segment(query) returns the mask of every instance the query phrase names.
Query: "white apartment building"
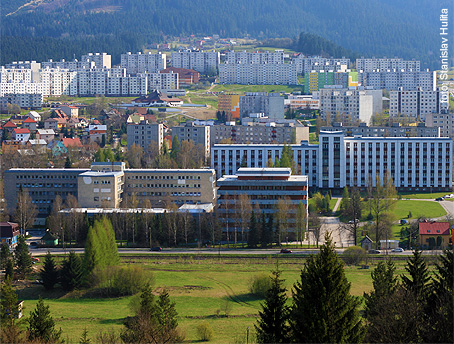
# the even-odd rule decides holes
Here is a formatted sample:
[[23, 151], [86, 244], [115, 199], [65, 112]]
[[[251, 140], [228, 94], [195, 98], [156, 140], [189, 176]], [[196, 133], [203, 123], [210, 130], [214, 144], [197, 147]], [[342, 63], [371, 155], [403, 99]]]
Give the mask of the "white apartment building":
[[33, 71], [37, 71], [42, 68], [41, 63], [39, 63], [35, 61], [15, 61], [5, 65], [5, 68], [8, 69], [30, 69]]
[[409, 71], [388, 70], [384, 71], [360, 72], [358, 74], [358, 81], [362, 86], [371, 87], [375, 89], [379, 89], [396, 90], [400, 88], [404, 90], [415, 90], [420, 89], [432, 91], [436, 89], [436, 72], [424, 71]]
[[93, 61], [88, 60], [84, 61], [79, 61], [76, 59], [72, 61], [67, 61], [63, 59], [59, 61], [54, 61], [51, 59], [47, 60], [49, 61], [43, 62], [41, 64], [41, 68], [45, 69], [46, 68], [54, 69], [57, 68], [63, 69], [67, 69], [70, 71], [75, 71], [79, 69], [88, 69], [95, 68], [95, 62]]
[[338, 72], [339, 71], [344, 71], [349, 68], [351, 63], [349, 58], [335, 58], [311, 57], [306, 57], [302, 54], [291, 61], [296, 67], [298, 74], [308, 73], [312, 71], [326, 71], [330, 70]]
[[153, 123], [149, 123], [148, 120], [142, 120], [139, 124], [133, 123], [127, 125], [127, 146], [129, 150], [132, 145], [140, 146], [143, 150], [147, 150], [151, 143], [156, 142], [159, 152], [161, 151], [164, 139], [164, 129], [163, 124]]
[[[450, 191], [452, 187], [452, 139], [442, 137], [345, 137], [341, 131], [326, 132], [320, 131], [319, 144], [310, 146], [306, 141], [299, 145], [291, 145], [299, 174], [307, 175], [309, 187], [341, 189], [346, 186], [364, 188], [370, 183], [375, 186], [377, 176], [381, 182], [389, 171], [396, 187], [401, 190], [416, 191]], [[284, 145], [236, 145], [218, 144], [212, 147], [211, 156], [211, 165], [216, 171], [218, 177], [227, 174], [232, 175], [239, 169], [242, 163], [246, 163], [247, 167], [255, 167], [262, 168], [267, 167], [269, 161], [273, 161], [280, 158]]]
[[432, 91], [420, 90], [408, 91], [400, 89], [395, 91], [390, 91], [390, 108], [389, 110], [390, 116], [398, 116], [399, 114], [418, 118], [420, 118], [423, 122], [428, 114], [436, 114], [446, 112], [449, 104], [440, 102], [440, 90], [430, 90]]
[[440, 135], [442, 136], [454, 138], [454, 113], [430, 113], [426, 115], [425, 122], [427, 126], [438, 127], [440, 131]]
[[214, 51], [210, 52], [198, 51], [181, 51], [177, 52], [172, 52], [171, 57], [172, 67], [188, 69], [192, 69], [204, 74], [215, 74], [218, 72], [220, 60], [220, 53]]
[[267, 63], [276, 64], [284, 64], [284, 50], [276, 50], [273, 52], [269, 51], [261, 52], [250, 52], [244, 51], [240, 52], [234, 51], [230, 51], [225, 54], [226, 58], [225, 62], [229, 64], [269, 64]]
[[293, 85], [297, 85], [297, 75], [296, 66], [292, 64], [273, 63], [261, 64], [245, 64], [237, 63], [233, 64], [227, 63], [219, 65], [219, 77], [220, 83], [229, 84], [254, 84], [258, 85], [269, 84], [273, 85], [274, 84], [278, 85], [282, 84]]
[[111, 55], [110, 55], [106, 53], [89, 53], [85, 55], [82, 55], [81, 60], [83, 61], [87, 61], [94, 62], [96, 68], [111, 68]]
[[121, 54], [121, 68], [125, 68], [127, 74], [148, 73], [156, 73], [166, 68], [166, 55], [160, 52], [153, 54], [150, 52], [144, 54], [140, 52], [133, 54], [129, 52], [125, 54]]
[[37, 94], [29, 93], [21, 93], [23, 94], [17, 93], [19, 94], [6, 94], [0, 97], [0, 108], [6, 109], [8, 104], [15, 104], [23, 108], [31, 108], [38, 109], [42, 107], [43, 99], [42, 93], [35, 93]]
[[148, 74], [148, 91], [157, 90], [162, 91], [179, 89], [179, 74], [171, 71], [167, 73], [154, 73]]
[[266, 116], [271, 119], [284, 119], [284, 97], [281, 97], [279, 93], [254, 92], [247, 92], [244, 96], [240, 96], [239, 102], [240, 112], [240, 117], [247, 117], [251, 114], [258, 113], [262, 113]]
[[78, 72], [74, 71], [70, 71], [66, 69], [55, 68], [53, 69], [50, 68], [40, 69], [40, 81], [42, 85], [43, 89], [43, 96], [77, 95], [77, 78]]
[[328, 113], [333, 119], [338, 114], [342, 116], [349, 116], [354, 120], [359, 120], [366, 123], [369, 123], [371, 116], [376, 113], [380, 113], [383, 111], [382, 98], [382, 90], [351, 89], [332, 87], [326, 87], [319, 90], [318, 93], [320, 101], [320, 110], [322, 118], [326, 118]]
[[416, 72], [420, 71], [420, 61], [412, 60], [404, 60], [401, 58], [388, 58], [361, 58], [356, 60], [356, 68], [359, 73], [360, 71], [367, 72], [372, 72], [375, 70], [397, 70], [412, 71]]

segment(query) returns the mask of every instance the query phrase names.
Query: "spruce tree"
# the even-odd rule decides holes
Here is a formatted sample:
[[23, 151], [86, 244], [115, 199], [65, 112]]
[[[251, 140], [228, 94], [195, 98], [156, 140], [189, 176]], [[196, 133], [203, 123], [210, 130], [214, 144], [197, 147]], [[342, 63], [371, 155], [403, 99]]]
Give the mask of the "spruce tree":
[[266, 248], [272, 246], [273, 242], [274, 234], [274, 227], [273, 229], [274, 223], [273, 225], [274, 219], [273, 214], [269, 214], [267, 218], [266, 223], [263, 224], [263, 229], [261, 237], [261, 246], [262, 248]]
[[28, 320], [29, 325], [28, 329], [29, 333], [29, 341], [35, 341], [49, 343], [62, 343], [64, 342], [60, 339], [62, 332], [61, 328], [58, 332], [55, 328], [55, 323], [53, 319], [50, 314], [49, 306], [45, 306], [43, 301], [40, 296], [37, 306], [34, 311], [30, 314], [30, 318]]
[[254, 211], [252, 211], [251, 214], [250, 222], [249, 226], [248, 245], [251, 248], [256, 248], [259, 242], [259, 232], [257, 220]]
[[9, 278], [12, 281], [14, 278], [14, 264], [11, 258], [10, 257], [7, 261], [5, 269], [5, 279]]
[[272, 271], [272, 287], [267, 291], [264, 303], [261, 305], [262, 309], [259, 314], [258, 324], [254, 325], [257, 335], [257, 343], [286, 343], [290, 340], [288, 336], [289, 332], [288, 317], [289, 319], [289, 309], [286, 305], [287, 298], [286, 295], [286, 288], [283, 286], [284, 280], [280, 278], [281, 272], [277, 266], [276, 270]]
[[18, 243], [15, 250], [15, 260], [18, 274], [23, 275], [25, 275], [31, 272], [33, 263], [31, 255], [28, 246], [25, 241], [25, 237], [19, 236], [18, 241]]
[[305, 264], [301, 272], [301, 279], [294, 285], [293, 296], [293, 302], [290, 319], [290, 325], [292, 336], [291, 341], [299, 343], [360, 343], [364, 335], [364, 330], [358, 314], [358, 309], [360, 302], [357, 298], [350, 295], [350, 284], [345, 277], [344, 264], [338, 257], [329, 233], [325, 234], [325, 244], [321, 246], [320, 251], [316, 256], [311, 256]]
[[176, 135], [175, 135], [172, 140], [172, 149], [170, 155], [171, 159], [172, 159], [176, 161], [179, 153], [181, 149], [181, 147], [178, 136]]
[[0, 253], [0, 267], [2, 270], [5, 269], [8, 261], [12, 256], [11, 252], [7, 243], [3, 243], [1, 244]]
[[416, 248], [413, 254], [407, 261], [407, 265], [405, 268], [410, 276], [401, 275], [403, 287], [409, 292], [418, 300], [422, 301], [428, 296], [430, 285], [431, 277], [430, 279], [428, 268], [422, 256], [422, 252], [417, 248]]
[[18, 299], [17, 295], [12, 286], [11, 281], [8, 277], [4, 281], [1, 286], [0, 301], [0, 312], [1, 327], [7, 326], [11, 326], [14, 322], [14, 321], [18, 316], [19, 311], [17, 303]]
[[50, 290], [53, 289], [55, 284], [58, 283], [59, 272], [58, 271], [53, 257], [50, 253], [49, 250], [45, 257], [44, 261], [44, 265], [40, 273], [41, 278], [43, 282], [43, 285], [46, 290]]
[[72, 251], [71, 251], [68, 256], [64, 261], [60, 273], [60, 283], [62, 287], [65, 291], [71, 291], [77, 289], [81, 287], [83, 283], [83, 277], [84, 277], [81, 258]]

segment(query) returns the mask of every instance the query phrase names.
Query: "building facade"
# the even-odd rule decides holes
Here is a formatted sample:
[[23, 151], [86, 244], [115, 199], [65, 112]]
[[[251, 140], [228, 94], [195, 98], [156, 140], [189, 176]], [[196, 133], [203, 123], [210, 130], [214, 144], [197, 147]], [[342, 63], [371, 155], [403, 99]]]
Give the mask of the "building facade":
[[219, 79], [221, 84], [243, 84], [262, 85], [266, 84], [275, 85], [297, 85], [297, 77], [296, 66], [292, 64], [273, 63], [267, 64], [243, 64], [237, 63], [235, 64], [226, 63], [219, 65]]
[[297, 57], [291, 62], [296, 66], [298, 74], [302, 74], [307, 73], [314, 71], [325, 71], [329, 70], [336, 71], [344, 71], [349, 68], [351, 64], [350, 59], [346, 58], [335, 58], [311, 57], [306, 57], [302, 54]]
[[163, 124], [151, 123], [147, 120], [142, 120], [139, 124], [133, 123], [127, 124], [127, 146], [129, 150], [132, 145], [140, 146], [143, 150], [147, 150], [152, 142], [156, 143], [160, 153], [162, 148], [164, 137], [164, 129]]
[[441, 103], [441, 90], [431, 91], [420, 90], [406, 91], [402, 89], [395, 91], [390, 91], [390, 105], [389, 112], [390, 116], [396, 116], [403, 115], [418, 118], [423, 121], [424, 121], [427, 115], [443, 113], [447, 112], [449, 103]]
[[425, 122], [427, 126], [436, 127], [440, 130], [440, 135], [442, 136], [454, 138], [454, 113], [430, 113], [426, 115]]
[[229, 64], [284, 64], [284, 50], [275, 50], [274, 52], [268, 51], [260, 52], [234, 51], [230, 51], [225, 54], [226, 59], [225, 62]]
[[85, 55], [82, 55], [81, 60], [84, 61], [94, 62], [96, 68], [111, 68], [111, 55], [110, 55], [106, 53], [89, 53]]
[[246, 117], [251, 114], [258, 113], [262, 113], [271, 119], [284, 119], [284, 97], [281, 97], [279, 93], [254, 92], [249, 92], [239, 98], [240, 116], [241, 118]]
[[430, 91], [434, 91], [436, 88], [436, 72], [422, 71], [412, 71], [390, 70], [383, 71], [361, 72], [357, 73], [358, 77], [358, 82], [363, 86], [370, 87], [377, 89], [397, 90], [401, 88], [404, 90], [416, 90], [420, 89]]
[[121, 68], [125, 69], [127, 74], [150, 73], [157, 73], [162, 70], [166, 68], [166, 55], [160, 52], [153, 54], [150, 52], [144, 54], [140, 52], [133, 54], [129, 52], [125, 54], [121, 54]]
[[222, 94], [218, 94], [218, 111], [223, 112], [226, 114], [230, 114], [232, 119], [239, 119], [240, 117], [240, 100], [241, 94], [223, 93]]
[[412, 60], [405, 60], [395, 57], [397, 58], [364, 58], [356, 59], [356, 67], [357, 71], [369, 72], [373, 72], [375, 70], [399, 70], [419, 72], [420, 70], [420, 61]]
[[172, 52], [171, 57], [172, 67], [188, 69], [192, 69], [200, 73], [205, 74], [217, 74], [219, 68], [220, 58], [220, 53], [214, 51], [210, 52], [198, 51], [180, 51], [178, 52]]
[[172, 140], [176, 135], [180, 143], [184, 140], [187, 141], [193, 141], [195, 145], [200, 145], [203, 147], [205, 158], [209, 157], [210, 153], [210, 141], [211, 143], [210, 134], [210, 126], [202, 125], [195, 125], [193, 121], [189, 121], [184, 124], [186, 125], [172, 127]]

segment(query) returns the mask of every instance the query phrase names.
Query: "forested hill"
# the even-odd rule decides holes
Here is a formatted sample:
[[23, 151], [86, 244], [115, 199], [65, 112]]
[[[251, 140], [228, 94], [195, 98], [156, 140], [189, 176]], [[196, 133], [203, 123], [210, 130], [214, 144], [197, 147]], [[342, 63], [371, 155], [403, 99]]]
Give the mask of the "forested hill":
[[[436, 67], [438, 62], [439, 36], [439, 16], [443, 2], [453, 10], [451, 0], [302, 0], [251, 0], [245, 1], [229, 0], [20, 0], [2, 1], [1, 35], [13, 37], [17, 44], [8, 48], [4, 44], [11, 41], [2, 39], [2, 63], [7, 62], [22, 51], [18, 48], [29, 43], [23, 37], [51, 37], [56, 39], [49, 57], [62, 58], [65, 48], [54, 50], [68, 40], [77, 53], [85, 41], [89, 46], [92, 39], [112, 43], [119, 37], [114, 50], [126, 51], [127, 37], [133, 37], [138, 50], [142, 44], [156, 42], [164, 35], [219, 34], [223, 37], [241, 37], [247, 34], [259, 38], [286, 37], [296, 38], [302, 32], [318, 35], [338, 45], [366, 56], [397, 56], [422, 59], [424, 66]], [[30, 51], [30, 58], [39, 53]], [[38, 50], [47, 49], [36, 46]], [[102, 43], [100, 49], [108, 43]]]

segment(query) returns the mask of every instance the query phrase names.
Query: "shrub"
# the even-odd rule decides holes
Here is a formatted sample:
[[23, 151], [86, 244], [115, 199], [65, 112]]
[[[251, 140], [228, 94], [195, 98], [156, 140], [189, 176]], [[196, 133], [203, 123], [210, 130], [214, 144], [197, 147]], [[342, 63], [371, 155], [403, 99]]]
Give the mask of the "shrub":
[[201, 341], [210, 341], [212, 340], [214, 336], [214, 332], [210, 325], [206, 322], [203, 322], [199, 324], [196, 329], [198, 338]]
[[140, 266], [129, 266], [127, 267], [112, 266], [101, 269], [95, 269], [92, 274], [93, 282], [99, 289], [102, 295], [106, 297], [113, 297], [133, 295], [141, 291], [144, 287], [146, 283], [153, 279], [153, 275], [149, 276]]
[[366, 251], [362, 248], [358, 246], [353, 246], [348, 248], [344, 251], [344, 252], [342, 256], [345, 263], [349, 265], [358, 265], [366, 256]]
[[262, 297], [263, 298], [265, 297], [267, 292], [271, 287], [272, 283], [271, 278], [267, 275], [265, 274], [255, 275], [254, 277], [251, 284], [250, 289], [250, 293], [258, 297]]

